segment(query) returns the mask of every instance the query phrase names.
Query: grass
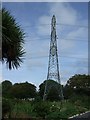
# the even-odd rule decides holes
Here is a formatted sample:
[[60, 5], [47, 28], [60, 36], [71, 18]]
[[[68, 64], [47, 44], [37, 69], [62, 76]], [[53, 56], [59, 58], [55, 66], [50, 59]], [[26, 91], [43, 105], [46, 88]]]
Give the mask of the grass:
[[30, 104], [32, 103], [27, 101], [24, 101], [16, 103], [12, 111], [12, 117], [17, 118], [23, 117], [24, 119], [24, 117], [28, 118], [31, 117], [35, 117], [36, 115], [36, 114], [33, 110], [34, 108], [32, 104]]
[[86, 101], [84, 100], [79, 99], [75, 100], [71, 99], [73, 100], [65, 100], [61, 102], [52, 102], [48, 101], [44, 102], [42, 101], [38, 102], [32, 101], [33, 102], [29, 101], [25, 101], [19, 100], [11, 102], [14, 103], [14, 104], [11, 111], [11, 118], [31, 118], [31, 120], [44, 120], [42, 119], [49, 120], [58, 120], [62, 118], [67, 118], [73, 116], [73, 115], [82, 113], [86, 111], [90, 110], [89, 103], [88, 104], [87, 99], [85, 98], [83, 98], [87, 100]]

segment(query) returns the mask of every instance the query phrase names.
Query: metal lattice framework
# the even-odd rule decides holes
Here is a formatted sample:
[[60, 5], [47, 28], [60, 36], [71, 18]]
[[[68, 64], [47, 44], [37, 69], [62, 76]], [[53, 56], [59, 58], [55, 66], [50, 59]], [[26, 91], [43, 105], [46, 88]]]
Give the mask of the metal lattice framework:
[[[56, 27], [56, 19], [54, 14], [51, 21], [51, 36], [50, 47], [49, 60], [48, 71], [46, 83], [44, 93], [43, 99], [44, 101], [47, 97], [47, 90], [48, 92], [47, 84], [48, 84], [47, 80], [54, 80], [58, 82], [60, 85], [61, 83], [60, 82], [59, 67], [58, 59], [57, 48], [57, 42]], [[62, 99], [63, 99], [63, 96], [62, 87], [60, 87], [59, 94]]]

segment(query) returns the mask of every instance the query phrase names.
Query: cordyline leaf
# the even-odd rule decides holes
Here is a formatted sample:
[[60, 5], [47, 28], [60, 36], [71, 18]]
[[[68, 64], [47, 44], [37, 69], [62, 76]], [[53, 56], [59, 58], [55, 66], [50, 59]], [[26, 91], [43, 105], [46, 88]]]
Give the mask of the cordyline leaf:
[[25, 52], [23, 48], [25, 34], [18, 24], [17, 25], [16, 21], [12, 15], [11, 17], [11, 15], [4, 7], [2, 10], [2, 61], [6, 62], [7, 65], [10, 70], [13, 68], [13, 69], [15, 68], [17, 69], [23, 61], [22, 59], [24, 54], [25, 54]]

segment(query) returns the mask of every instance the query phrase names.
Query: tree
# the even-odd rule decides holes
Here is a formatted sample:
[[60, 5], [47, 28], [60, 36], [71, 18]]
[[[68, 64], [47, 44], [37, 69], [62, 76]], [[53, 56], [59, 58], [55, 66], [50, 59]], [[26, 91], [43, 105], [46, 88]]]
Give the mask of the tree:
[[[60, 84], [53, 80], [47, 80], [47, 100], [52, 100], [50, 101], [56, 100], [60, 100], [60, 95], [59, 97], [60, 93]], [[39, 94], [42, 99], [43, 97], [46, 83], [46, 79], [42, 84], [39, 85]]]
[[12, 86], [11, 91], [12, 96], [15, 98], [23, 99], [26, 98], [24, 99], [31, 98], [35, 98], [36, 94], [36, 86], [33, 85], [33, 84], [26, 82], [24, 83], [16, 83]]
[[2, 101], [2, 119], [6, 119], [5, 117], [7, 114], [7, 116], [10, 120], [11, 117], [12, 105], [13, 107], [12, 103], [13, 102], [8, 99], [3, 98]]
[[2, 84], [0, 82], [0, 98], [2, 95]]
[[73, 94], [77, 94], [81, 95], [85, 94], [83, 95], [90, 95], [90, 75], [82, 75], [78, 74], [77, 76], [77, 74], [73, 76], [67, 81], [67, 83], [64, 88], [64, 94], [66, 97], [67, 98]]
[[[3, 101], [2, 100], [2, 86], [0, 82], [0, 101]], [[0, 108], [1, 106], [1, 102], [0, 103]]]
[[57, 90], [54, 86], [52, 87], [51, 88], [48, 93], [47, 96], [47, 100], [54, 101], [60, 100], [59, 93], [58, 88]]
[[5, 61], [9, 69], [15, 68], [17, 69], [23, 61], [22, 58], [25, 52], [24, 51], [23, 46], [25, 34], [18, 24], [17, 25], [16, 21], [12, 15], [4, 8], [2, 10], [2, 60], [4, 63]]
[[10, 90], [12, 86], [12, 83], [8, 80], [6, 80], [2, 82], [2, 96], [5, 97], [10, 97]]

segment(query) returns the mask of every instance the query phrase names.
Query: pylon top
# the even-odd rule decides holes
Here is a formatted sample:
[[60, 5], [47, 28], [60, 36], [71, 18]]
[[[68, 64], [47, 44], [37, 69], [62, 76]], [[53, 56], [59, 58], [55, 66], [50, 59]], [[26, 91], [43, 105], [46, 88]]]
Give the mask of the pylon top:
[[51, 23], [52, 27], [51, 25], [52, 29], [53, 31], [53, 28], [56, 28], [56, 19], [55, 15], [53, 15]]
[[55, 15], [52, 16], [55, 17]]
[[53, 15], [52, 20], [56, 21], [56, 19], [55, 15]]

